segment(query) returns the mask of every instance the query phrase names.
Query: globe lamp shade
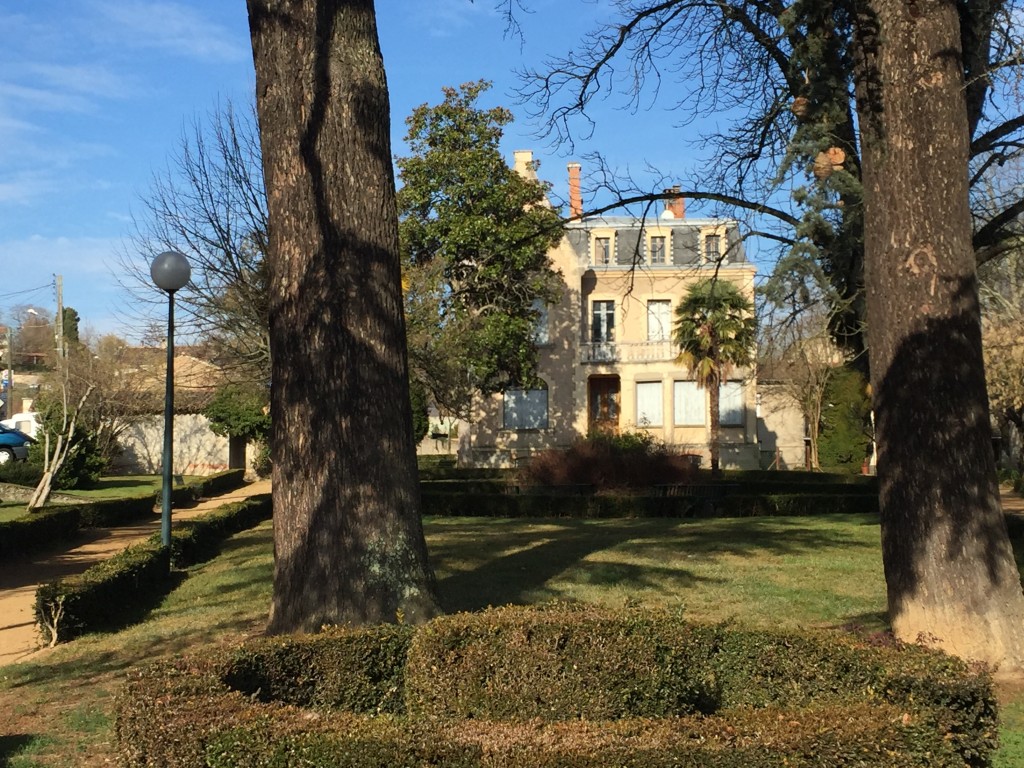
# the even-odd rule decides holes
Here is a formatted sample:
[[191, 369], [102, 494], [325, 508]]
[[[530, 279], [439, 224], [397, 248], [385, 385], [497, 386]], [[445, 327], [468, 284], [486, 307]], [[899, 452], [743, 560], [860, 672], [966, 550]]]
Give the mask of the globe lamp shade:
[[151, 265], [151, 276], [155, 284], [161, 289], [168, 292], [174, 292], [185, 286], [190, 281], [191, 271], [189, 262], [183, 254], [173, 251], [169, 251], [160, 254], [154, 259]]

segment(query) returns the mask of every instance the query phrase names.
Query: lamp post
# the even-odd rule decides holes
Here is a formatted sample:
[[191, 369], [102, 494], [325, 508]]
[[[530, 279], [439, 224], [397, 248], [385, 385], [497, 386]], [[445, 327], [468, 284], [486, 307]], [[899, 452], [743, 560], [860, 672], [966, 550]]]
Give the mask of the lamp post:
[[151, 264], [151, 276], [156, 286], [168, 293], [167, 367], [166, 376], [164, 421], [164, 436], [162, 462], [162, 493], [161, 542], [164, 547], [170, 547], [172, 468], [173, 459], [174, 359], [174, 293], [188, 283], [191, 272], [189, 262], [183, 254], [172, 250], [158, 255]]

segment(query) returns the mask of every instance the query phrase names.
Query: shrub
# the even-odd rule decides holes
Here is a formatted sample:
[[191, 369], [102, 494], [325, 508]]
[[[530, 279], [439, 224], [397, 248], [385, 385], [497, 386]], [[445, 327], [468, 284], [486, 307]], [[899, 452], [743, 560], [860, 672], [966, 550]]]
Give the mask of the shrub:
[[6, 483], [33, 488], [37, 486], [42, 477], [43, 471], [41, 465], [28, 462], [13, 461], [0, 466], [0, 483]]
[[684, 482], [695, 477], [696, 467], [693, 457], [671, 454], [647, 432], [614, 435], [596, 434], [577, 442], [567, 450], [553, 450], [545, 451], [532, 458], [518, 474], [518, 480], [521, 485], [538, 486], [586, 485], [601, 490]]
[[[115, 705], [119, 757], [126, 766], [345, 766], [418, 765], [541, 768], [742, 768], [776, 766], [986, 767], [995, 742], [994, 702], [990, 678], [957, 660], [918, 648], [868, 646], [836, 634], [786, 633], [691, 624], [669, 614], [632, 612], [620, 616], [594, 609], [554, 605], [541, 609], [509, 608], [445, 617], [419, 628], [381, 627], [368, 630], [333, 630], [314, 637], [259, 639], [236, 650], [198, 659], [186, 657], [132, 672]], [[397, 695], [404, 673], [406, 702], [404, 715]]]

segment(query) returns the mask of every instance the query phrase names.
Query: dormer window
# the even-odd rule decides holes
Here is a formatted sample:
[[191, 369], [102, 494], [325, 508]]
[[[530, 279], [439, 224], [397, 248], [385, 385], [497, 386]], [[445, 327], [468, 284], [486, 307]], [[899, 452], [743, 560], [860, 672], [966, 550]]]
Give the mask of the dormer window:
[[650, 242], [650, 265], [662, 265], [666, 263], [665, 259], [666, 251], [666, 236], [652, 236]]
[[611, 263], [611, 237], [595, 237], [594, 264], [607, 265]]
[[719, 262], [721, 251], [721, 239], [719, 235], [707, 235], [705, 238], [705, 262]]

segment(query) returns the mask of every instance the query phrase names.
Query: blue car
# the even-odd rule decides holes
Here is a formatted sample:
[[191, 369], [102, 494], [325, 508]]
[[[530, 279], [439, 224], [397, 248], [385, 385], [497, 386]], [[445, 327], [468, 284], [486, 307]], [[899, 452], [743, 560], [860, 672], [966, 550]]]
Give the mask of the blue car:
[[35, 441], [28, 435], [21, 431], [0, 425], [0, 465], [13, 461], [27, 459], [29, 446]]

